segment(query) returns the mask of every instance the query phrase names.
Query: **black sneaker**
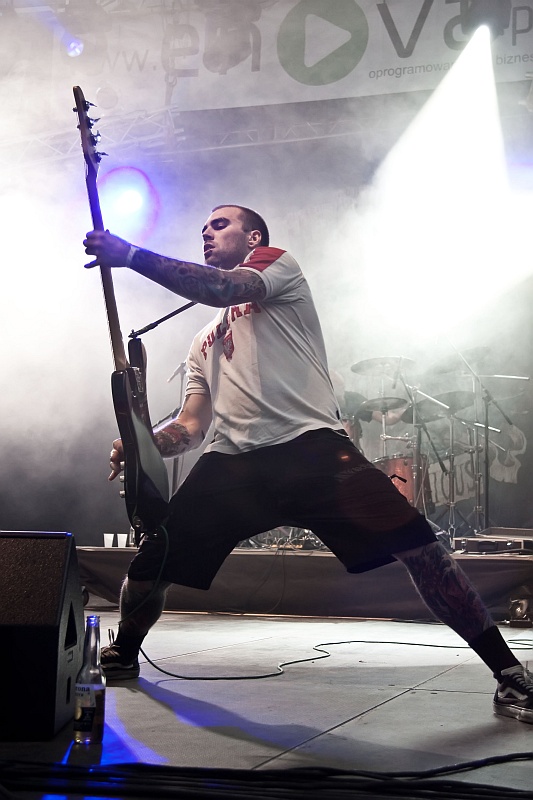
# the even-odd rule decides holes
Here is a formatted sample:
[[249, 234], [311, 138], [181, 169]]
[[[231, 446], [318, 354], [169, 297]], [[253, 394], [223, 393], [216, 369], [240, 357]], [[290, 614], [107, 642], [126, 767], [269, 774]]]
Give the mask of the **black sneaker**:
[[501, 677], [494, 696], [493, 707], [495, 713], [501, 715], [515, 718], [521, 721], [533, 724], [533, 674], [521, 666], [514, 666], [501, 671]]
[[140, 669], [137, 656], [128, 663], [123, 662], [119, 646], [112, 644], [101, 649], [101, 664], [105, 674], [107, 681], [135, 679], [139, 677]]

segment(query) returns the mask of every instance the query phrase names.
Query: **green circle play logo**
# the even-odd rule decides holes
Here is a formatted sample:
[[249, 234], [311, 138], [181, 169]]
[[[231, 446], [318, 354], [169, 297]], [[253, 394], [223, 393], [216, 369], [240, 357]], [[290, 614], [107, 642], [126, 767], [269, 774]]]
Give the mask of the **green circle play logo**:
[[281, 65], [292, 78], [300, 83], [315, 86], [330, 84], [344, 78], [357, 66], [367, 48], [369, 33], [368, 25], [364, 12], [354, 0], [300, 0], [291, 10], [281, 24], [277, 41], [278, 57]]

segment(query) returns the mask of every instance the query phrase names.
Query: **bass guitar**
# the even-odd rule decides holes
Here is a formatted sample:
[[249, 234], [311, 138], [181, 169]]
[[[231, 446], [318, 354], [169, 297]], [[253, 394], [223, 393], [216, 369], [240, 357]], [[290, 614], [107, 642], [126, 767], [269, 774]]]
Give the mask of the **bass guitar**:
[[[168, 512], [169, 490], [168, 472], [155, 443], [148, 407], [146, 383], [146, 354], [140, 338], [129, 339], [127, 359], [120, 327], [113, 284], [111, 268], [100, 266], [101, 278], [115, 370], [111, 377], [112, 397], [120, 435], [124, 450], [124, 494], [127, 513], [135, 535], [135, 542], [138, 547], [143, 534], [154, 530], [166, 519]], [[74, 86], [73, 90], [86, 172], [86, 186], [94, 230], [104, 230], [103, 222], [97, 186], [97, 176], [102, 154], [97, 152], [98, 135], [92, 129], [95, 121], [87, 115], [92, 105], [86, 100], [80, 87]]]

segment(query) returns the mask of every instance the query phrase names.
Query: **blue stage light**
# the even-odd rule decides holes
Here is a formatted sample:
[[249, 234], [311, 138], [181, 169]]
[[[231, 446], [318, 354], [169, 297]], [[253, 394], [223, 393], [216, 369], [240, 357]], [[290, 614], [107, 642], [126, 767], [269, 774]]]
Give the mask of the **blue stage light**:
[[105, 174], [99, 181], [99, 191], [104, 221], [107, 228], [118, 235], [132, 241], [140, 242], [152, 232], [159, 216], [160, 207], [159, 196], [147, 175], [142, 170], [131, 167], [118, 167]]
[[83, 52], [84, 48], [84, 43], [80, 39], [76, 38], [72, 38], [68, 41], [66, 36], [63, 40], [67, 56], [72, 58], [80, 56]]

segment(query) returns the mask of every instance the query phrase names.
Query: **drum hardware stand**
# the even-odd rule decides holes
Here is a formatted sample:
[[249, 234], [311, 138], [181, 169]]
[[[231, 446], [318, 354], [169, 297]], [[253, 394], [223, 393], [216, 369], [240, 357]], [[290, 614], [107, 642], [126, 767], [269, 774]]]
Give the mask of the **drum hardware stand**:
[[[482, 423], [476, 422], [472, 423], [468, 421], [456, 416], [455, 420], [468, 428], [469, 442], [469, 446], [461, 445], [465, 451], [470, 454], [470, 461], [472, 474], [474, 485], [474, 508], [473, 512], [474, 520], [474, 525], [478, 524], [483, 510], [481, 503], [482, 490], [481, 487], [482, 475], [479, 469], [479, 458], [485, 447], [479, 444], [479, 437], [478, 433], [480, 429], [485, 427]], [[491, 439], [489, 439], [489, 443], [502, 452], [506, 449]], [[501, 430], [493, 426], [489, 426], [489, 430], [499, 434]], [[472, 531], [475, 536], [480, 531], [475, 526]]]
[[480, 389], [483, 393], [484, 415], [485, 458], [484, 463], [484, 478], [485, 484], [484, 501], [484, 528], [490, 527], [490, 509], [489, 500], [490, 496], [489, 487], [490, 470], [489, 449], [489, 444], [491, 441], [489, 438], [489, 409], [491, 404], [496, 407], [508, 424], [511, 426], [515, 425], [482, 382], [480, 376], [477, 377]]
[[[452, 345], [472, 377], [472, 387], [476, 402], [475, 403], [476, 423], [480, 423], [477, 418], [478, 412], [478, 399], [481, 392], [484, 409], [484, 457], [483, 486], [483, 513], [481, 513], [481, 482], [480, 459], [478, 431], [478, 424], [475, 429], [476, 490], [480, 494], [476, 497], [474, 525], [474, 534], [480, 531], [490, 527], [490, 479], [489, 440], [489, 409], [491, 404], [498, 409], [508, 424], [512, 427], [513, 423], [490, 392], [481, 379], [481, 375], [477, 374], [470, 364], [460, 351]], [[504, 377], [522, 379], [529, 379], [516, 376], [482, 376], [484, 377]], [[481, 517], [483, 517], [483, 527], [481, 527]]]
[[453, 413], [448, 414], [449, 426], [449, 444], [448, 457], [449, 461], [448, 478], [448, 501], [446, 504], [448, 508], [448, 521], [447, 530], [450, 542], [452, 542], [457, 532], [456, 523], [456, 513], [460, 516], [463, 522], [470, 528], [468, 522], [456, 506], [456, 480], [455, 457], [455, 425], [456, 419]]

